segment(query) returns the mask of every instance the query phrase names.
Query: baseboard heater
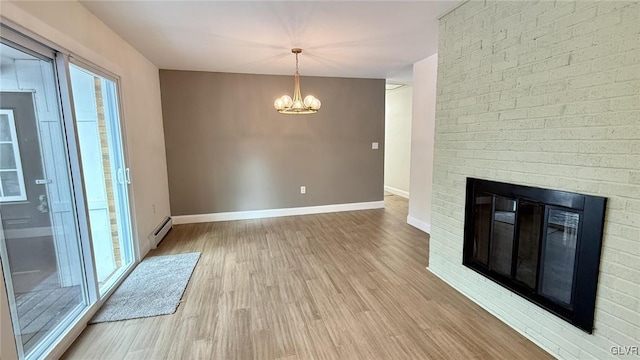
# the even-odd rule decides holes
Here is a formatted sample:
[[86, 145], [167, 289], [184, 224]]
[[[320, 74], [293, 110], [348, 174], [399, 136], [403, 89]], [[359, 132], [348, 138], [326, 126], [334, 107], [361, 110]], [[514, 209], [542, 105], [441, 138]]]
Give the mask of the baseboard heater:
[[162, 222], [158, 225], [150, 235], [150, 240], [153, 247], [157, 247], [166, 235], [172, 228], [173, 222], [171, 217], [165, 217]]

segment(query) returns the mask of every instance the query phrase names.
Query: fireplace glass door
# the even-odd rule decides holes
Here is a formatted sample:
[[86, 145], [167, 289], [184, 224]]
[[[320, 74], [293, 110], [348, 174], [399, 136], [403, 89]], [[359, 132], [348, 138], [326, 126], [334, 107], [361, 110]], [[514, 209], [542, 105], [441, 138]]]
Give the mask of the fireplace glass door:
[[528, 201], [522, 201], [495, 195], [482, 194], [476, 197], [475, 216], [474, 260], [485, 266], [487, 270], [517, 282], [521, 285], [567, 308], [572, 308], [572, 293], [580, 217], [579, 213]]
[[605, 199], [586, 195], [473, 179], [468, 179], [463, 264], [568, 320], [587, 331], [592, 329], [593, 315], [604, 218]]

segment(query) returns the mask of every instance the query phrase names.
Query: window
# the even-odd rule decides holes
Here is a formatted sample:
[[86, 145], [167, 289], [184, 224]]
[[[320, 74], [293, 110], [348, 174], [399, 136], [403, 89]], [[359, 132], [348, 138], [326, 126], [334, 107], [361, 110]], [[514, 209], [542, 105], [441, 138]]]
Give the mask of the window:
[[9, 109], [0, 109], [0, 202], [24, 201], [27, 200], [21, 162], [13, 110]]

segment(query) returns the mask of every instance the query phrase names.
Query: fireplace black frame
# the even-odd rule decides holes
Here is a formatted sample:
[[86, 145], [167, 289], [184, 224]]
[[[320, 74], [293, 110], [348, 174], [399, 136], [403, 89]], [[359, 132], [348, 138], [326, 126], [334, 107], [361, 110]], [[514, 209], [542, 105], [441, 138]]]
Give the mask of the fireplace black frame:
[[[547, 310], [586, 332], [591, 334], [593, 329], [596, 295], [607, 198], [569, 192], [517, 185], [474, 178], [467, 178], [465, 218], [463, 258], [463, 265], [477, 272]], [[580, 218], [576, 248], [571, 306], [567, 306], [539, 293], [538, 285], [533, 288], [516, 279], [514, 271], [508, 276], [498, 273], [473, 257], [474, 244], [476, 196], [481, 194], [492, 195], [516, 200], [516, 210], [521, 200], [544, 206], [545, 217], [542, 226], [547, 225], [549, 209], [559, 209], [581, 214]], [[540, 276], [540, 267], [542, 251], [544, 244], [545, 232], [541, 230], [538, 245], [539, 255], [537, 259], [536, 284]], [[513, 252], [517, 252], [519, 238], [518, 230], [514, 231]], [[489, 232], [489, 250], [493, 239], [493, 233]], [[513, 226], [518, 229], [517, 216]], [[495, 204], [492, 209], [492, 219], [495, 212]], [[512, 264], [518, 259], [511, 258]]]

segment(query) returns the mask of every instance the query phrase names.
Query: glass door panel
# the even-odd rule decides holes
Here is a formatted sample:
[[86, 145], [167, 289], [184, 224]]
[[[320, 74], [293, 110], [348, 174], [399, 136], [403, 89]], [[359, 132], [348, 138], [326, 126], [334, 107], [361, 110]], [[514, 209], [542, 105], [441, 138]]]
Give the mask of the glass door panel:
[[491, 222], [493, 206], [493, 196], [488, 194], [479, 194], [475, 199], [474, 218], [475, 216], [475, 233], [473, 251], [473, 258], [477, 261], [485, 265], [488, 264], [489, 245], [491, 236]]
[[543, 250], [543, 257], [541, 266], [540, 293], [548, 298], [552, 299], [568, 307], [572, 305], [572, 295], [573, 287], [578, 234], [580, 221], [580, 214], [574, 212], [551, 208], [548, 213], [548, 220], [546, 226], [546, 235]]
[[512, 199], [496, 196], [494, 202], [493, 235], [490, 249], [490, 268], [494, 271], [506, 276], [511, 276], [513, 246], [514, 244], [514, 236], [516, 208], [516, 201]]
[[88, 306], [88, 297], [85, 273], [82, 261], [78, 220], [75, 208], [65, 133], [61, 116], [53, 60], [49, 58], [36, 56], [4, 40], [0, 47], [0, 258], [6, 284], [13, 328], [19, 355], [23, 358], [38, 357], [73, 323]]
[[516, 279], [524, 283], [531, 289], [535, 289], [536, 285], [538, 266], [539, 245], [544, 217], [544, 206], [540, 204], [531, 202], [521, 199], [518, 211], [519, 236], [516, 275]]
[[101, 296], [116, 282], [133, 262], [132, 241], [127, 186], [130, 181], [129, 172], [125, 165], [118, 108], [117, 86], [115, 82], [76, 65], [70, 63], [70, 75], [79, 145], [83, 169], [86, 194], [89, 212], [93, 251], [98, 282]]

